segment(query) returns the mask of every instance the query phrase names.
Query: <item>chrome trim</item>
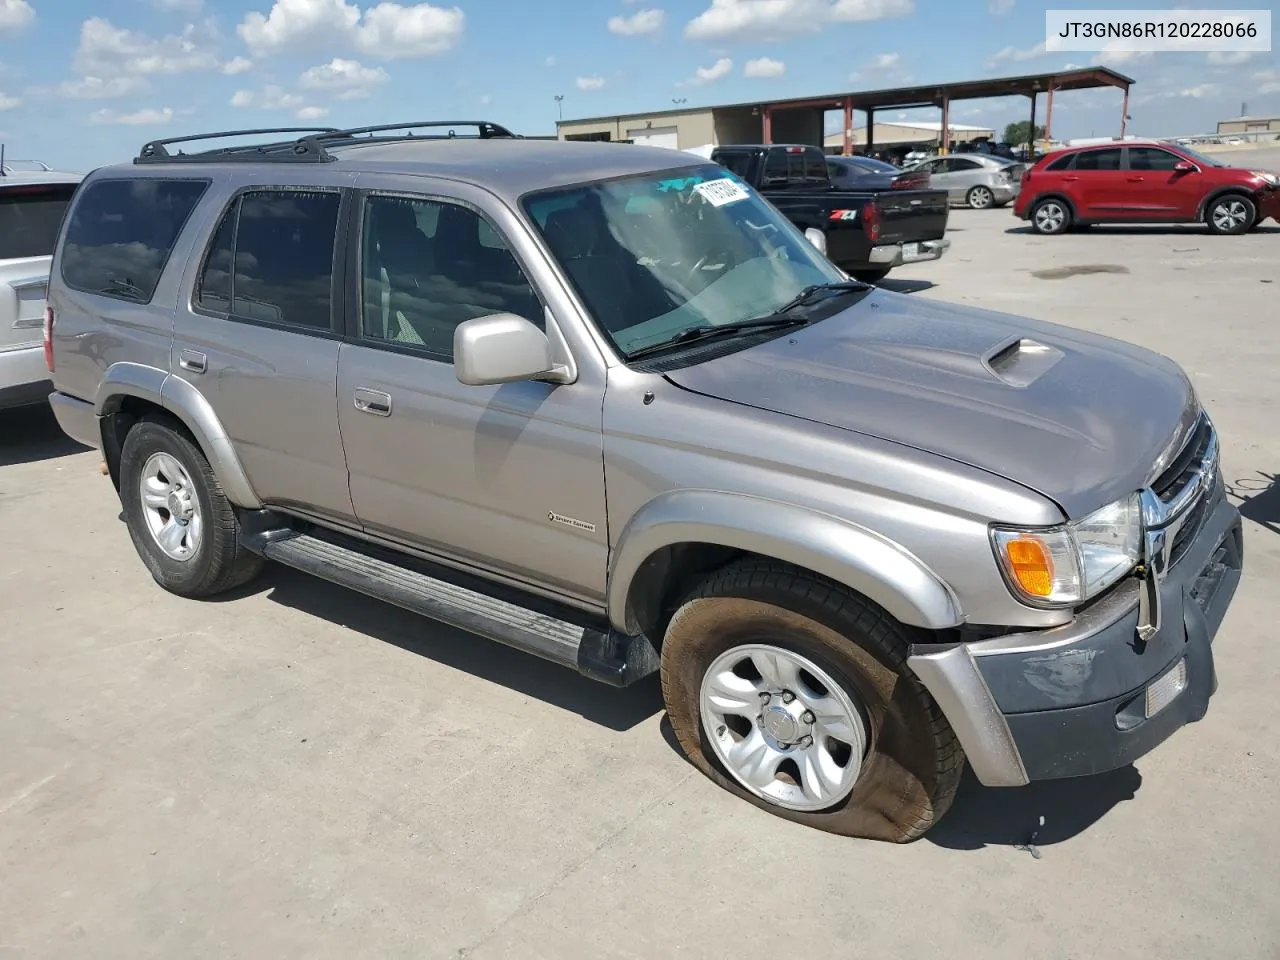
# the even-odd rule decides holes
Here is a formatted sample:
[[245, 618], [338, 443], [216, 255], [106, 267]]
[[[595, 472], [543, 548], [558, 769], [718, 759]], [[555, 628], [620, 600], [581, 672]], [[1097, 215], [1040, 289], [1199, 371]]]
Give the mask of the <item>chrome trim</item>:
[[1027, 772], [1006, 720], [995, 701], [967, 645], [961, 644], [945, 650], [908, 657], [907, 663], [938, 704], [956, 735], [979, 782], [988, 787], [1019, 787], [1029, 783]]
[[[1152, 486], [1179, 455], [1194, 436], [1202, 422], [1207, 420], [1207, 413], [1197, 404], [1185, 409], [1179, 424], [1179, 428], [1153, 464], [1144, 486]], [[1189, 411], [1192, 415], [1188, 416]]]

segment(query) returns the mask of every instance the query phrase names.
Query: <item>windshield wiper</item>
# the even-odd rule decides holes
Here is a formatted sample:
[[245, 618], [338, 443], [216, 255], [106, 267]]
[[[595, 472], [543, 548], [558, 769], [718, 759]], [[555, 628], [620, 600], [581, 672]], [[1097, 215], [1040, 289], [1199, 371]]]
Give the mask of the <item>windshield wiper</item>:
[[854, 280], [811, 285], [805, 288], [791, 300], [783, 304], [766, 317], [770, 318], [781, 316], [796, 308], [811, 303], [817, 295], [825, 293], [835, 294], [843, 292], [866, 292], [874, 289], [873, 285]]
[[706, 325], [688, 328], [664, 340], [637, 349], [627, 354], [627, 360], [637, 359], [688, 343], [736, 335], [744, 332], [803, 325], [809, 322], [803, 318], [774, 316], [769, 316], [720, 325]]

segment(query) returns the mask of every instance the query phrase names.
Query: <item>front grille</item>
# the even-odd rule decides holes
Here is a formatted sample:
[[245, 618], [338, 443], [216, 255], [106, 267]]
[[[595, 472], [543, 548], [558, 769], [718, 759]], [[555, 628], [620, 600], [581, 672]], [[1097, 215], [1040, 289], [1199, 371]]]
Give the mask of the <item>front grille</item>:
[[[1171, 505], [1183, 495], [1189, 485], [1196, 482], [1214, 445], [1214, 430], [1207, 416], [1202, 414], [1187, 441], [1172, 460], [1151, 485], [1152, 489], [1165, 505]], [[1207, 515], [1210, 496], [1214, 485], [1207, 482], [1191, 502], [1178, 514], [1169, 519], [1180, 524], [1174, 535], [1170, 550], [1170, 565], [1176, 564], [1193, 541]], [[1216, 463], [1207, 466], [1211, 475], [1217, 468]]]

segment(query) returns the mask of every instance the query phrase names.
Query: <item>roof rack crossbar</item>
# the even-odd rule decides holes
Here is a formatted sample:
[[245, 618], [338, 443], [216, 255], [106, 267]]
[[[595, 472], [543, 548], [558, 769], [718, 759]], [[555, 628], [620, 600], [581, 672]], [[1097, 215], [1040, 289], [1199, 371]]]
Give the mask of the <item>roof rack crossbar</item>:
[[[134, 163], [186, 161], [204, 161], [218, 159], [246, 159], [258, 153], [274, 149], [294, 151], [287, 159], [305, 162], [318, 162], [329, 159], [311, 137], [315, 135], [335, 132], [335, 127], [297, 127], [261, 128], [223, 131], [154, 140], [144, 144], [135, 159]], [[181, 151], [172, 154], [168, 148], [174, 145], [199, 141], [248, 136], [260, 136], [268, 134], [310, 134], [299, 139], [262, 144], [220, 148], [188, 154]]]
[[313, 139], [324, 141], [343, 139], [355, 139], [361, 135], [403, 130], [405, 138], [414, 138], [413, 130], [448, 128], [447, 138], [455, 138], [454, 127], [475, 127], [479, 139], [502, 138], [516, 138], [515, 134], [499, 124], [481, 120], [458, 120], [456, 121], [429, 121], [375, 125], [336, 130], [324, 131]]

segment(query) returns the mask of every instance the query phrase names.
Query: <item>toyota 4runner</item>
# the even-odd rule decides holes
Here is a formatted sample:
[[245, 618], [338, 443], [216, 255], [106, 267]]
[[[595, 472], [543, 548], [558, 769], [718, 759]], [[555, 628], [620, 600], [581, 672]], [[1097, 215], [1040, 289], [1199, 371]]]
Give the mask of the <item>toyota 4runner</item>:
[[723, 167], [662, 148], [524, 140], [491, 123], [359, 128], [252, 132], [259, 142], [184, 153], [176, 140], [147, 143], [134, 162], [93, 171], [76, 194], [54, 256], [45, 326], [56, 415], [66, 433], [101, 450], [139, 557], [163, 589], [202, 598], [245, 584], [271, 559], [567, 666], [616, 687], [659, 673], [668, 716], [690, 762], [723, 788], [776, 815], [841, 834], [903, 842], [923, 834], [950, 806], [966, 757], [980, 782], [999, 787], [1100, 772], [1129, 763], [1205, 712], [1216, 683], [1211, 646], [1243, 568], [1240, 516], [1224, 496], [1216, 433], [1185, 373], [1169, 359], [1120, 341], [1033, 320], [902, 296], [849, 279], [757, 192]]

